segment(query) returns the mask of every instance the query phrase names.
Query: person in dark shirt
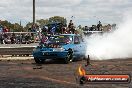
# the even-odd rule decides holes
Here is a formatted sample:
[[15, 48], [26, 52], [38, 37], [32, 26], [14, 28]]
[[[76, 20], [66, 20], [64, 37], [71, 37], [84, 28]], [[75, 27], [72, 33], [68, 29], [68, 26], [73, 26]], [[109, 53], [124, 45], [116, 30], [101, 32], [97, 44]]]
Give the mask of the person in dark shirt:
[[36, 25], [32, 25], [31, 32], [36, 32], [37, 28], [36, 29]]
[[94, 31], [94, 25], [91, 26], [93, 27], [90, 27], [89, 31]]
[[12, 44], [16, 43], [15, 42], [13, 36], [10, 37], [11, 43]]
[[88, 26], [85, 26], [84, 31], [89, 31], [89, 30]]
[[0, 34], [0, 44], [4, 44], [3, 43], [4, 38], [2, 34]]
[[41, 33], [46, 36], [48, 33], [48, 28], [49, 30], [48, 26], [42, 26], [44, 27], [40, 30], [42, 30]]
[[0, 25], [0, 32], [3, 32], [3, 27], [4, 26]]
[[74, 25], [71, 19], [70, 22], [68, 26], [70, 33], [71, 31], [74, 35], [75, 32]]
[[102, 25], [100, 21], [99, 22], [97, 25], [97, 31], [101, 31], [101, 29]]

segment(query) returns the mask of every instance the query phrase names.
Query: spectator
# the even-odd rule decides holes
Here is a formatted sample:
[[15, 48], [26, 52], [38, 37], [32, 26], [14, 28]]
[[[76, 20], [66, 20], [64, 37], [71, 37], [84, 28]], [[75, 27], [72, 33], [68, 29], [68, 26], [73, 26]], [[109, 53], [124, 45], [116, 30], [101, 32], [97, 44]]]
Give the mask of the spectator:
[[27, 44], [29, 41], [29, 37], [27, 33], [24, 37], [25, 37], [25, 43]]
[[3, 27], [4, 26], [0, 25], [0, 32], [3, 32]]
[[85, 26], [84, 31], [89, 31], [89, 30], [88, 26]]
[[0, 34], [0, 43], [3, 44], [3, 42], [4, 38], [2, 34]]
[[64, 31], [63, 29], [63, 34], [67, 34], [69, 30], [68, 30], [67, 26]]
[[111, 31], [112, 30], [112, 26], [109, 24], [106, 26], [108, 27], [108, 31]]
[[3, 26], [1, 24], [1, 19], [0, 21], [0, 32], [3, 32]]
[[54, 27], [52, 27], [50, 31], [52, 35], [54, 35], [56, 30], [56, 29], [55, 25]]
[[48, 37], [44, 35], [42, 35], [42, 36], [41, 42], [43, 45], [46, 41], [47, 43]]
[[28, 30], [28, 32], [31, 32], [32, 31], [30, 27]]
[[70, 22], [68, 26], [70, 32], [72, 32], [74, 34], [75, 31], [73, 22], [72, 21], [71, 19]]
[[7, 32], [7, 27], [5, 26], [4, 25], [3, 32]]
[[66, 30], [67, 29], [63, 26], [62, 28], [61, 26], [61, 33], [64, 34]]
[[101, 29], [102, 25], [100, 21], [99, 22], [97, 25], [97, 31], [101, 31]]
[[94, 25], [91, 26], [93, 27], [90, 27], [89, 31], [93, 31], [94, 29]]
[[10, 39], [11, 40], [11, 44], [15, 44], [15, 39], [12, 35]]
[[34, 25], [32, 25], [31, 32], [36, 32], [36, 26]]
[[44, 26], [42, 29], [41, 33], [46, 36], [48, 33], [48, 26]]

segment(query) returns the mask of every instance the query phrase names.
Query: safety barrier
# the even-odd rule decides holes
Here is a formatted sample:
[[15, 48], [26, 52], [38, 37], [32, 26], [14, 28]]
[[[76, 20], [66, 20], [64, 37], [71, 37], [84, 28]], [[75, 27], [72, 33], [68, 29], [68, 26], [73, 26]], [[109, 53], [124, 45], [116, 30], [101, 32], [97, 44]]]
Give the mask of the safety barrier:
[[33, 49], [36, 47], [32, 46], [28, 47], [30, 46], [26, 47], [0, 47], [0, 55], [31, 55], [33, 51]]

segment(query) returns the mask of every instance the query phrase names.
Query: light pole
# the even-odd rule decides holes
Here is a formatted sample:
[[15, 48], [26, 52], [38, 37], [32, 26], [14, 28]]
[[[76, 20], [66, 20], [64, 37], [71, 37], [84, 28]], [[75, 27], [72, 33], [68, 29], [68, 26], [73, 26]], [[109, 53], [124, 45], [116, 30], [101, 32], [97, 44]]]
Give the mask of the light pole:
[[33, 0], [33, 26], [35, 23], [35, 0]]

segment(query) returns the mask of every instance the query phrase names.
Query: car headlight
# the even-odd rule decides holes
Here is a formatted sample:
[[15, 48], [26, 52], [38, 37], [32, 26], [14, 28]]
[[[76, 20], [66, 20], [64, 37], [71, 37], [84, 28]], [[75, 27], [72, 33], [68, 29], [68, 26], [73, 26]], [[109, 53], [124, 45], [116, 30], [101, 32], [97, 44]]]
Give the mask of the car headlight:
[[53, 51], [64, 51], [66, 49], [62, 48], [53, 48]]

